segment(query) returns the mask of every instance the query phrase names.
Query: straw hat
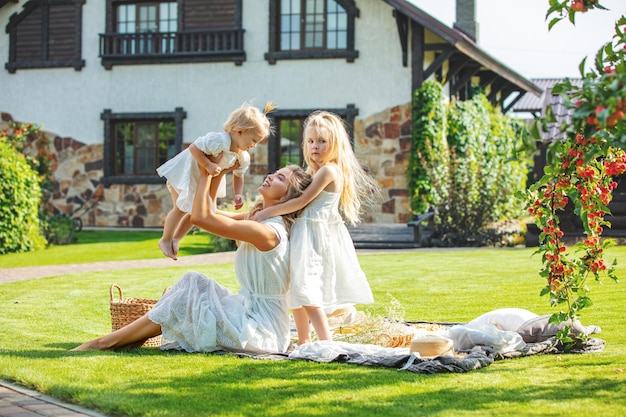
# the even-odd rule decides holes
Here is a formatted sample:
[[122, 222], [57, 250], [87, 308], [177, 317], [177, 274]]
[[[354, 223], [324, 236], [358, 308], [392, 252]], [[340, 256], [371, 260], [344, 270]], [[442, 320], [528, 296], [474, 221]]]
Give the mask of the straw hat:
[[410, 353], [419, 353], [420, 357], [425, 358], [431, 358], [439, 356], [454, 356], [453, 341], [445, 337], [435, 334], [427, 334], [423, 335], [418, 335], [412, 339], [410, 346]]

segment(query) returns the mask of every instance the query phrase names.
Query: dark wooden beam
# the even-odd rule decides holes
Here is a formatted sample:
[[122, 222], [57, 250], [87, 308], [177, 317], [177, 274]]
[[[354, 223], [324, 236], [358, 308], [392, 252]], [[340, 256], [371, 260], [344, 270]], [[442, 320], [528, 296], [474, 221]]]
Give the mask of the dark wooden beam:
[[424, 31], [424, 27], [413, 20], [411, 20], [411, 44], [412, 48], [411, 63], [412, 76], [411, 93], [411, 102], [413, 93], [415, 90], [421, 87], [424, 81], [424, 42], [425, 36]]
[[[463, 55], [456, 55], [454, 60], [450, 60], [448, 72], [444, 77], [444, 82], [451, 82], [451, 80], [467, 66], [473, 61]], [[462, 57], [462, 59], [458, 59], [457, 57]]]
[[433, 73], [442, 67], [444, 62], [454, 55], [456, 51], [453, 47], [449, 46], [449, 47], [442, 51], [442, 52], [431, 64], [424, 72], [424, 79], [428, 79]]
[[480, 84], [486, 92], [487, 87], [491, 85], [494, 82], [500, 77], [499, 75], [491, 71], [481, 71], [482, 74], [479, 75], [480, 79]]
[[502, 111], [504, 107], [504, 102], [510, 94], [514, 91], [513, 87], [510, 83], [500, 90], [500, 94], [498, 99], [494, 99], [494, 105], [498, 106]]
[[498, 100], [496, 100], [497, 95], [508, 83], [508, 81], [502, 78], [500, 78], [492, 83], [490, 89], [490, 91], [487, 97], [490, 102], [494, 103]]
[[481, 67], [475, 64], [473, 65], [467, 65], [464, 70], [460, 73], [459, 78], [453, 83], [451, 79], [450, 86], [450, 96], [454, 96], [464, 87], [471, 81], [472, 76], [479, 72]]
[[408, 64], [408, 33], [409, 29], [407, 16], [394, 9], [393, 11], [393, 15], [396, 19], [396, 23], [401, 45], [402, 53], [402, 63], [405, 68]]
[[428, 43], [430, 44], [425, 44], [424, 47], [425, 51], [441, 51], [451, 46], [450, 44], [442, 43]]
[[519, 93], [506, 107], [505, 106], [502, 110], [502, 111], [504, 114], [508, 113], [519, 100], [523, 97], [526, 92], [524, 91], [515, 90]]

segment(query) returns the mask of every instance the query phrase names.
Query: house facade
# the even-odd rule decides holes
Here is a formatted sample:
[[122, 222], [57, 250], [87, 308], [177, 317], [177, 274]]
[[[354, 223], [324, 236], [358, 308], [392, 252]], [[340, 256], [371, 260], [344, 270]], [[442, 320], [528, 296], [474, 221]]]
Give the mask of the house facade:
[[0, 110], [4, 129], [10, 120], [37, 124], [48, 134], [54, 159], [55, 192], [49, 200], [55, 209], [71, 215], [86, 202], [88, 209], [81, 217], [85, 226], [160, 227], [172, 204], [163, 180], [154, 169], [208, 131], [219, 131], [230, 112], [246, 101], [262, 107], [270, 100], [278, 106], [271, 114], [277, 132], [251, 152], [252, 164], [245, 178], [247, 198], [253, 198], [263, 177], [289, 162], [301, 164], [302, 121], [317, 108], [333, 111], [343, 117], [350, 131], [357, 156], [382, 187], [384, 199], [363, 221], [374, 223], [406, 223], [411, 217], [405, 174], [410, 146], [412, 92], [428, 79], [440, 79], [452, 99], [465, 99], [471, 85], [480, 85], [492, 101], [506, 110], [525, 93], [540, 94], [540, 88], [481, 51], [472, 32], [474, 0], [458, 0], [456, 27], [449, 28], [405, 0], [0, 0], [0, 56], [5, 65], [0, 72]]

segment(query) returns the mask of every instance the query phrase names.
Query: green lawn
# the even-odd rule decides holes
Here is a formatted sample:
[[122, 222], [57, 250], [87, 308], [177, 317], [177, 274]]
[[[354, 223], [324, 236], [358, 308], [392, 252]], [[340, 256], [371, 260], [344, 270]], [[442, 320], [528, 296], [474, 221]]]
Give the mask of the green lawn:
[[[51, 246], [44, 250], [31, 253], [19, 253], [0, 255], [0, 268], [69, 264], [91, 262], [134, 260], [160, 258], [164, 256], [157, 245], [162, 233], [158, 231], [107, 231], [83, 230], [75, 235], [78, 240], [76, 244], [69, 245]], [[216, 239], [213, 235], [199, 231], [188, 234], [181, 242], [180, 256], [185, 256], [205, 253], [213, 251]]]
[[[626, 338], [626, 287], [608, 280], [601, 285], [590, 283], [593, 306], [583, 312], [581, 319], [584, 325], [595, 324], [604, 329], [598, 336], [607, 342], [603, 353], [544, 355], [497, 361], [486, 368], [463, 374], [421, 375], [384, 368], [296, 361], [255, 360], [208, 354], [167, 353], [151, 347], [119, 352], [69, 352], [72, 347], [110, 330], [109, 287], [113, 281], [121, 285], [126, 296], [155, 298], [190, 267], [174, 267], [77, 274], [0, 284], [0, 377], [113, 416], [416, 416], [568, 416], [573, 415], [626, 416]], [[467, 321], [495, 308], [520, 307], [542, 314], [553, 312], [546, 299], [538, 296], [543, 284], [537, 273], [540, 262], [531, 249], [436, 250], [359, 256], [374, 293], [375, 304], [358, 307], [374, 315], [384, 315], [396, 299], [402, 304], [405, 320]], [[236, 291], [231, 263], [193, 267]], [[610, 248], [608, 259], [618, 258], [617, 276], [626, 277], [626, 246]]]

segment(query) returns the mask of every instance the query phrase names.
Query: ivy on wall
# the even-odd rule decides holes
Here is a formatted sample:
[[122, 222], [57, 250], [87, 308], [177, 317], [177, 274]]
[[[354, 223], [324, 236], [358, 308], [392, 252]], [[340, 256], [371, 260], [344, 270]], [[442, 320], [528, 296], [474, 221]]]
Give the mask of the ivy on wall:
[[438, 153], [445, 152], [447, 145], [445, 137], [446, 119], [446, 108], [442, 85], [434, 82], [425, 82], [421, 88], [415, 91], [413, 96], [412, 111], [413, 124], [411, 142], [411, 150], [408, 161], [407, 172], [407, 179], [412, 211], [419, 214], [426, 212], [433, 204], [431, 192], [431, 182], [424, 163], [431, 165]]

